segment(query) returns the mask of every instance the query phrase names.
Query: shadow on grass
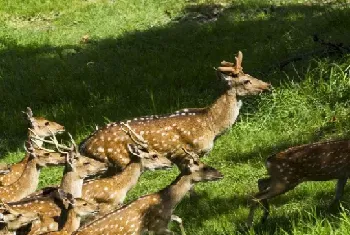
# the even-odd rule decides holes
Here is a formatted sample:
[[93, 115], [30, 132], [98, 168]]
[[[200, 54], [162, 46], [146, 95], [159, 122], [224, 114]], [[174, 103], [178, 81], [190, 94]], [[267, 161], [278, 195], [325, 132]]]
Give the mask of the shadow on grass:
[[[330, 209], [329, 207], [335, 195], [334, 190], [321, 190], [322, 184], [319, 189], [311, 198], [307, 198], [307, 194], [303, 193], [303, 190], [298, 187], [286, 194], [281, 195], [269, 200], [271, 213], [265, 223], [260, 223], [262, 208], [259, 206], [255, 213], [255, 223], [252, 228], [255, 234], [273, 234], [282, 230], [288, 234], [291, 234], [295, 225], [302, 221], [307, 221], [313, 223], [320, 218], [326, 218], [335, 221], [335, 225], [339, 222], [338, 217], [342, 209], [336, 207]], [[186, 197], [179, 206], [176, 213], [188, 224], [191, 224], [191, 228], [200, 228], [204, 226], [206, 221], [215, 218], [219, 218], [222, 216], [230, 218], [232, 215], [232, 226], [236, 226], [238, 232], [242, 234], [247, 234], [248, 232], [245, 227], [245, 223], [248, 216], [249, 210], [245, 213], [242, 220], [236, 217], [243, 217], [235, 213], [242, 214], [239, 210], [243, 207], [249, 207], [250, 195], [244, 195], [240, 194], [229, 197], [220, 197], [211, 198], [204, 191], [194, 197]], [[293, 209], [291, 213], [281, 212], [282, 206], [295, 201], [306, 201], [312, 200], [312, 204], [307, 203], [303, 206], [298, 206], [298, 210]], [[346, 199], [349, 192], [345, 192], [342, 202], [343, 209], [349, 209], [350, 201]], [[284, 214], [282, 215], [275, 215], [277, 214]]]
[[[349, 9], [335, 9], [331, 11], [325, 7], [315, 6], [291, 5], [280, 7], [272, 7], [260, 4], [253, 8], [249, 5], [235, 5], [217, 14], [217, 21], [201, 24], [195, 21], [185, 21], [173, 22], [161, 27], [154, 27], [148, 30], [128, 33], [119, 38], [106, 38], [91, 40], [87, 43], [57, 47], [49, 45], [35, 45], [22, 47], [15, 41], [8, 39], [0, 39], [0, 43], [7, 49], [0, 50], [0, 104], [1, 108], [0, 123], [0, 141], [0, 154], [14, 151], [21, 146], [26, 132], [25, 123], [22, 119], [21, 112], [27, 106], [31, 106], [35, 114], [45, 116], [66, 126], [67, 130], [80, 139], [87, 135], [96, 124], [101, 125], [110, 120], [115, 121], [141, 115], [168, 113], [183, 107], [201, 107], [209, 104], [217, 97], [219, 84], [215, 77], [213, 69], [223, 59], [233, 61], [235, 53], [239, 50], [243, 51], [245, 58], [243, 63], [246, 72], [278, 86], [283, 78], [283, 72], [277, 71], [266, 74], [266, 68], [296, 52], [313, 49], [318, 46], [312, 40], [313, 34], [317, 33], [325, 38], [346, 39], [337, 37], [339, 32], [330, 25], [338, 24], [340, 29], [344, 25], [329, 18], [348, 14]], [[199, 11], [208, 15], [215, 5], [203, 5], [196, 8], [184, 8], [184, 13]], [[290, 76], [294, 76], [293, 67], [286, 66], [286, 71]], [[287, 140], [281, 147], [289, 145]], [[248, 155], [242, 158], [252, 157]]]

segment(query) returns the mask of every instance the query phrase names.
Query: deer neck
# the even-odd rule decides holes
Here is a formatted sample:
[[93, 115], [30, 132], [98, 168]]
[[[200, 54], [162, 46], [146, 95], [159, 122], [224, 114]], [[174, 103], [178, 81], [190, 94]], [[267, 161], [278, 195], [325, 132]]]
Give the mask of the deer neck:
[[60, 187], [64, 192], [72, 194], [74, 198], [78, 198], [82, 197], [83, 178], [80, 177], [77, 171], [67, 171], [69, 172], [65, 172], [63, 177], [62, 178], [61, 182]]
[[208, 117], [212, 131], [214, 132], [215, 136], [220, 134], [230, 127], [234, 124], [239, 113], [239, 110], [241, 106], [241, 101], [237, 101], [236, 91], [232, 88], [225, 91], [208, 109]]
[[127, 167], [123, 170], [121, 174], [116, 174], [118, 175], [113, 176], [113, 178], [118, 178], [119, 183], [120, 182], [124, 182], [125, 184], [123, 188], [128, 191], [134, 186], [137, 184], [138, 180], [141, 175], [143, 171], [142, 167], [141, 162], [130, 162]]
[[70, 209], [61, 211], [61, 218], [63, 218], [63, 220], [61, 222], [65, 223], [64, 224], [63, 228], [60, 230], [68, 232], [69, 234], [77, 230], [80, 226], [81, 219], [74, 210], [74, 208], [70, 208]]
[[13, 184], [15, 188], [22, 189], [20, 192], [23, 194], [28, 195], [36, 190], [39, 182], [40, 168], [37, 166], [36, 159], [27, 159], [27, 164], [20, 178]]
[[168, 187], [161, 191], [161, 197], [164, 201], [164, 205], [166, 205], [171, 209], [175, 208], [177, 204], [181, 201], [186, 194], [193, 186], [194, 185], [191, 179], [191, 175], [179, 175]]

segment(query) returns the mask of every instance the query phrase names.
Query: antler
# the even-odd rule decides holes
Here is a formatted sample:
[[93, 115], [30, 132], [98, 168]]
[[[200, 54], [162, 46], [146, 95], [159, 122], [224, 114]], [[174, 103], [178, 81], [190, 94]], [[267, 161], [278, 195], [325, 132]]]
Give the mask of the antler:
[[148, 148], [148, 145], [146, 140], [140, 135], [139, 135], [134, 131], [132, 129], [127, 123], [120, 123], [126, 128], [125, 130], [122, 126], [122, 129], [132, 140], [134, 142], [138, 145], [142, 147], [143, 148]]
[[[29, 128], [29, 129], [33, 134], [32, 138], [31, 136], [31, 141], [33, 141], [36, 145], [41, 146], [39, 145], [38, 145], [37, 140], [46, 143], [51, 144], [55, 146], [58, 152], [65, 154], [68, 153], [66, 151], [71, 151], [75, 149], [75, 151], [77, 151], [77, 147], [75, 142], [72, 137], [72, 135], [68, 132], [72, 145], [73, 146], [69, 147], [63, 144], [58, 143], [58, 141], [55, 134], [50, 130], [50, 131], [52, 135], [50, 138], [50, 140], [47, 140], [38, 136], [33, 130]], [[51, 150], [41, 147], [38, 148], [51, 152]], [[65, 151], [63, 151], [64, 149]]]
[[225, 72], [235, 74], [237, 74], [243, 70], [243, 67], [241, 66], [243, 58], [243, 55], [241, 51], [239, 51], [237, 57], [235, 57], [236, 61], [236, 64], [232, 63], [233, 62], [222, 61], [221, 64], [222, 66], [217, 68], [217, 70], [222, 71], [220, 72]]

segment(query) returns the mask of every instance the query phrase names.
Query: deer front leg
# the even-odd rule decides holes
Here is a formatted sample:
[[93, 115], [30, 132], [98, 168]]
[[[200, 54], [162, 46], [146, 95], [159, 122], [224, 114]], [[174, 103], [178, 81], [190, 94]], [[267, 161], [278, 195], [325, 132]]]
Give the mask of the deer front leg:
[[181, 231], [181, 235], [186, 235], [182, 220], [181, 218], [176, 215], [171, 215], [171, 221], [173, 221], [177, 223], [178, 223], [179, 226]]
[[[252, 199], [252, 204], [250, 208], [250, 212], [246, 223], [248, 228], [252, 226], [254, 214], [254, 212], [258, 205], [261, 203], [265, 206], [266, 206], [267, 200], [284, 193], [289, 190], [296, 186], [295, 185], [291, 186], [292, 185], [288, 185], [284, 182], [274, 182], [272, 185], [270, 182], [270, 186], [266, 188], [266, 190], [260, 192], [255, 195], [253, 201]], [[264, 216], [269, 214], [268, 209], [268, 204], [267, 207], [267, 212], [264, 213]], [[261, 219], [264, 220], [264, 217]]]

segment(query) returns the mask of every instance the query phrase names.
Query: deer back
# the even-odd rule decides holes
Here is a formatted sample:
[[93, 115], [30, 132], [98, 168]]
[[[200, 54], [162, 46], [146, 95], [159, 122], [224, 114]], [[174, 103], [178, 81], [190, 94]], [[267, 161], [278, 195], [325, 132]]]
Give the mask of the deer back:
[[28, 136], [31, 136], [33, 131], [34, 133], [43, 138], [50, 136], [53, 134], [56, 134], [61, 133], [65, 131], [65, 127], [53, 121], [50, 121], [43, 117], [34, 117], [32, 111], [30, 107], [27, 107], [27, 108], [26, 112], [23, 112], [25, 116], [28, 121], [31, 131], [28, 132]]
[[350, 165], [350, 140], [341, 140], [339, 141], [331, 141], [314, 143], [293, 147], [274, 155], [270, 156], [267, 160], [267, 167], [269, 174], [275, 178], [283, 179], [289, 182], [298, 182], [308, 180], [325, 180], [336, 179], [346, 177], [349, 175]]

